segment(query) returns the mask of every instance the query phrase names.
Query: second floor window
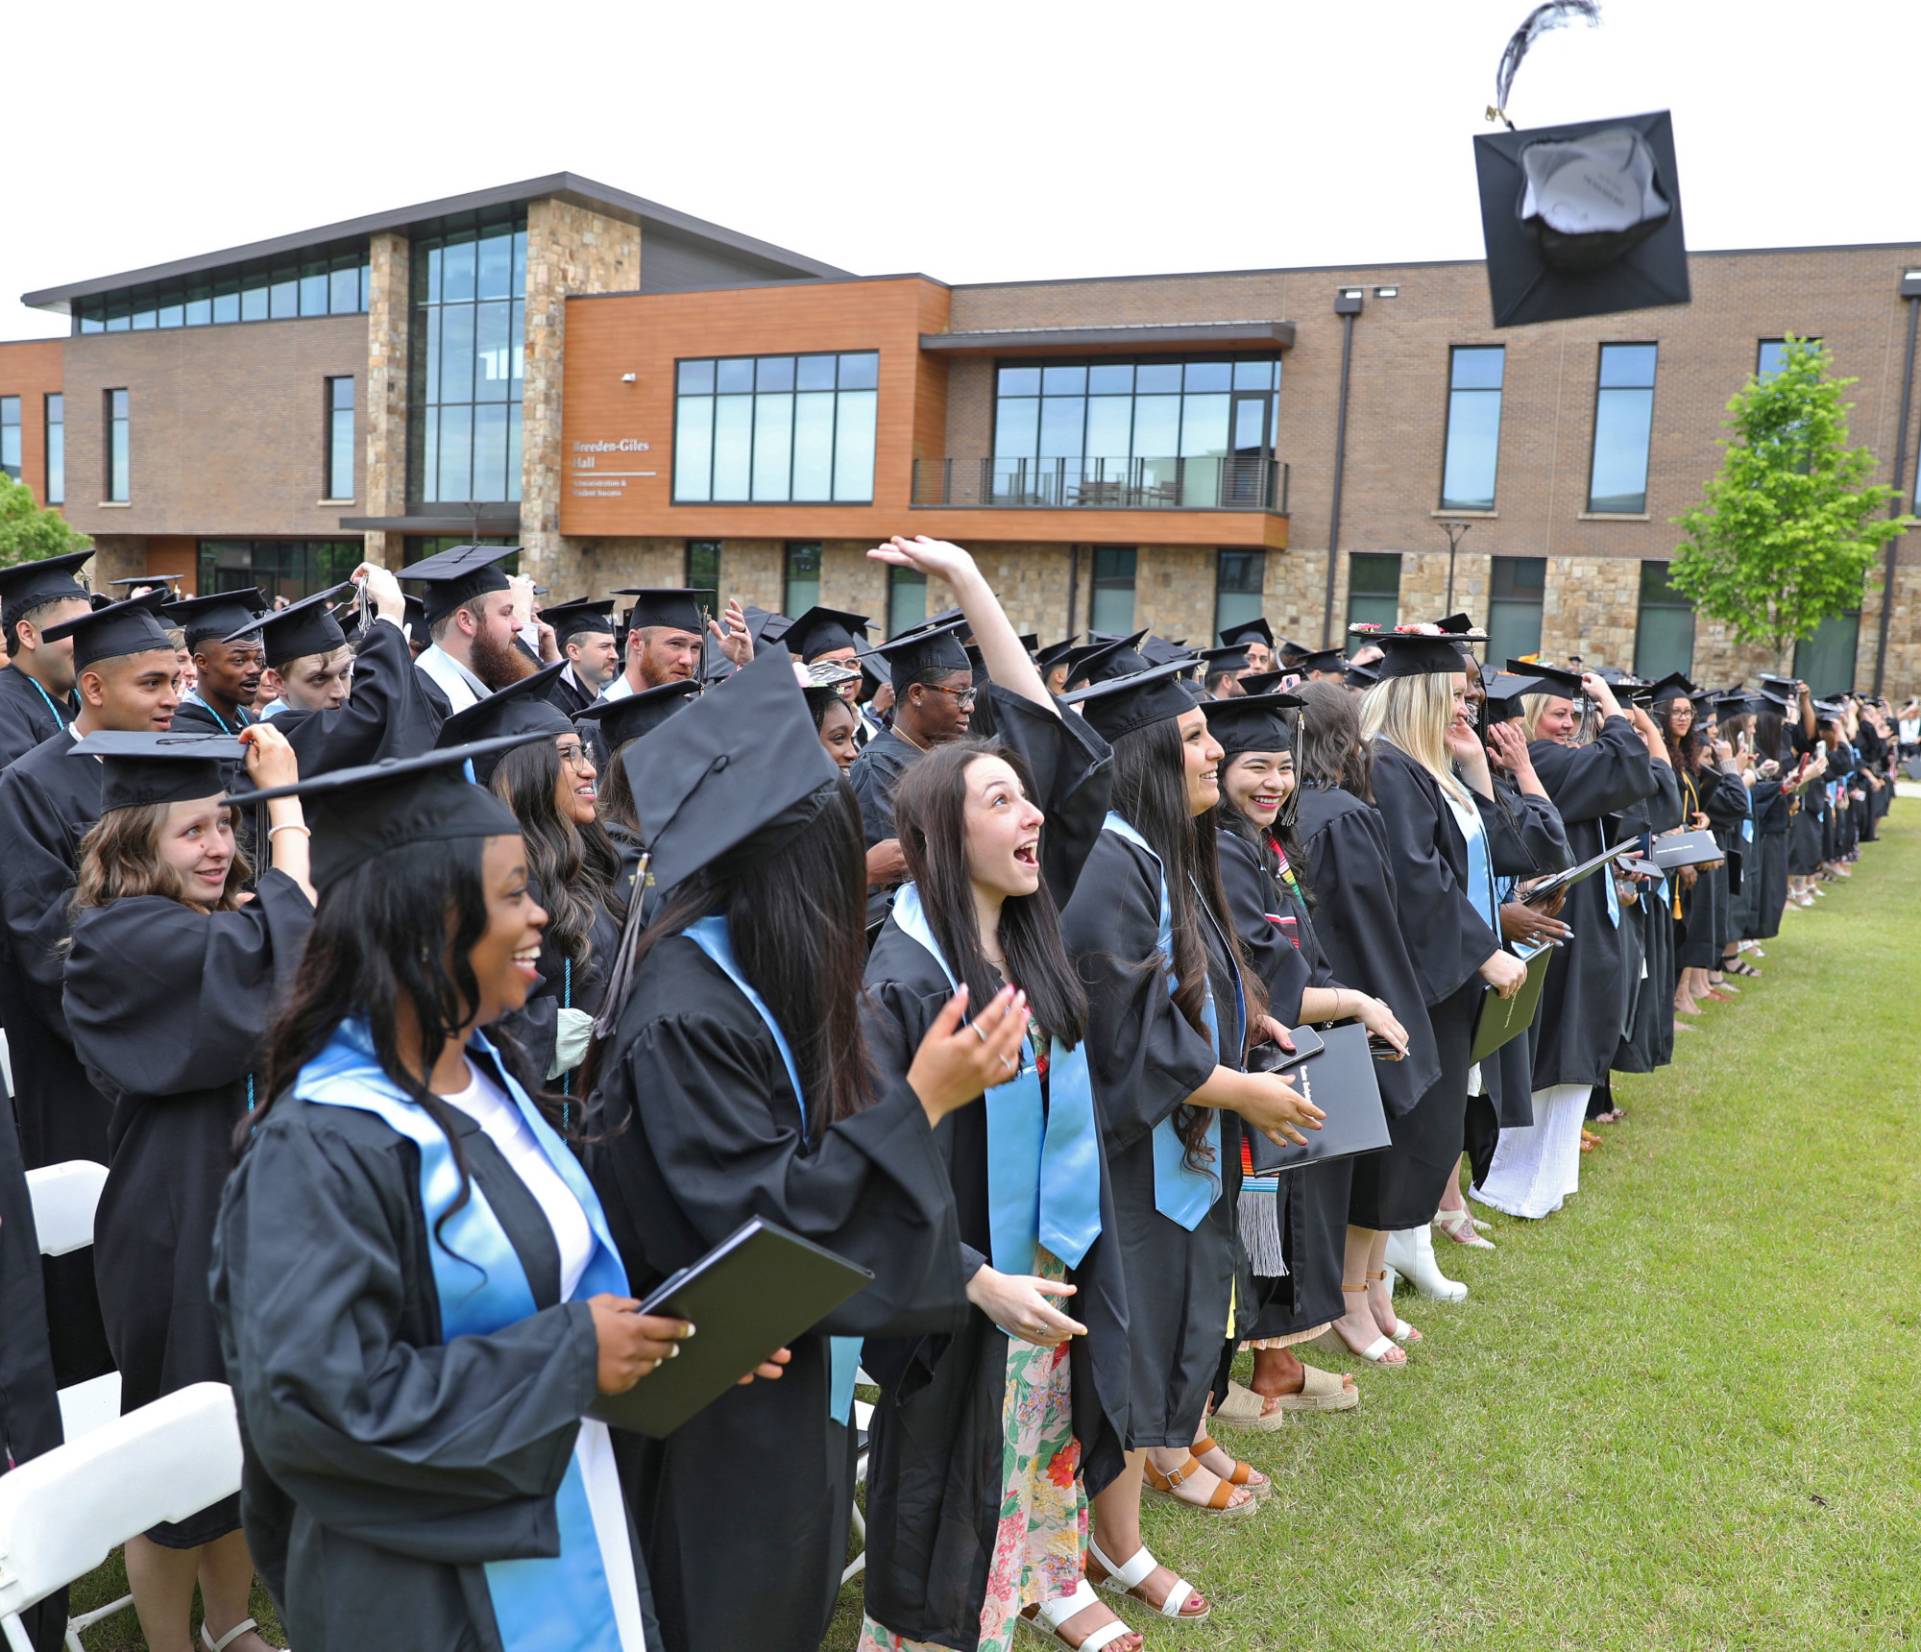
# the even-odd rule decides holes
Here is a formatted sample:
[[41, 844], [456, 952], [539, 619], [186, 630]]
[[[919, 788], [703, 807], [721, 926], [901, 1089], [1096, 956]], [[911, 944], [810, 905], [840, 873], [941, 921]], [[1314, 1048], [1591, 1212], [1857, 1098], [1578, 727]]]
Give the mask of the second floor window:
[[45, 504], [56, 505], [65, 503], [64, 472], [64, 396], [60, 393], [48, 393], [45, 398]]
[[1655, 343], [1638, 344], [1605, 344], [1600, 347], [1588, 512], [1592, 514], [1644, 514], [1647, 509], [1647, 484], [1657, 352]]
[[1445, 451], [1440, 506], [1443, 510], [1492, 511], [1495, 507], [1497, 465], [1504, 373], [1505, 346], [1464, 346], [1451, 349]]
[[21, 397], [17, 396], [0, 396], [0, 471], [16, 482], [22, 479]]
[[113, 503], [130, 501], [130, 392], [123, 387], [105, 391], [106, 435], [106, 472], [107, 502]]
[[411, 342], [410, 497], [420, 502], [516, 502], [521, 498], [525, 353], [526, 226], [523, 218], [416, 241], [412, 249], [413, 329]]
[[865, 503], [873, 498], [876, 429], [878, 354], [871, 352], [682, 360], [677, 365], [673, 492], [676, 503], [724, 502]]
[[327, 378], [327, 459], [325, 497], [330, 500], [349, 500], [355, 497], [354, 468], [355, 426], [355, 380], [350, 376]]

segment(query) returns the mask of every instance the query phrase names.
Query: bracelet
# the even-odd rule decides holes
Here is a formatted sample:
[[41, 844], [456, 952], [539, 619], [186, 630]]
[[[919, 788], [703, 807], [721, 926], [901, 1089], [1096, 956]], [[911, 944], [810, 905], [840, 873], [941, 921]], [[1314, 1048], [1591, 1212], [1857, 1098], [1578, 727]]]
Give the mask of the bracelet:
[[311, 838], [312, 834], [310, 828], [303, 824], [290, 822], [272, 826], [268, 829], [267, 836], [270, 843], [274, 836], [281, 832], [290, 831], [298, 832]]

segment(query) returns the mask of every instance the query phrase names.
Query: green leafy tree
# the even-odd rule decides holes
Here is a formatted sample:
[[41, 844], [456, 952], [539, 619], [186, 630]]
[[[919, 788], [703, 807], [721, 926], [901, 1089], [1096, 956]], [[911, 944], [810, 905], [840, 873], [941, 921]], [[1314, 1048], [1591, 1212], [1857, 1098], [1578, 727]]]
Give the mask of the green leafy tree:
[[1915, 517], [1886, 515], [1894, 490], [1869, 481], [1877, 460], [1866, 447], [1850, 446], [1845, 391], [1858, 380], [1832, 376], [1830, 353], [1822, 343], [1789, 337], [1778, 373], [1752, 377], [1728, 404], [1721, 470], [1705, 484], [1703, 505], [1673, 520], [1687, 535], [1670, 568], [1671, 583], [1704, 613], [1724, 624], [1740, 644], [1766, 644], [1785, 670], [1793, 643], [1811, 637], [1825, 618], [1859, 606], [1863, 580], [1880, 547], [1915, 523]]
[[86, 549], [93, 543], [89, 537], [72, 528], [57, 511], [37, 506], [30, 488], [0, 472], [0, 565], [8, 565]]

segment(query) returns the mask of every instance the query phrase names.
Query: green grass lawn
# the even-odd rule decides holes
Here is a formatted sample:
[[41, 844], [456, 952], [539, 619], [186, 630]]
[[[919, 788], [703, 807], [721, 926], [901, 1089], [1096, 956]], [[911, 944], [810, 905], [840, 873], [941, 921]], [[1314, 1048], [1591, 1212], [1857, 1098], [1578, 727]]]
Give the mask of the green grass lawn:
[[[1400, 1372], [1316, 1352], [1309, 1358], [1357, 1373], [1366, 1398], [1359, 1410], [1227, 1441], [1277, 1480], [1276, 1494], [1252, 1521], [1216, 1522], [1149, 1503], [1148, 1542], [1216, 1601], [1206, 1628], [1180, 1629], [1128, 1608], [1153, 1644], [1232, 1652], [1445, 1649], [1449, 1652], [1730, 1652], [1921, 1648], [1921, 1322], [1916, 1263], [1921, 1223], [1921, 1084], [1913, 1054], [1921, 947], [1921, 807], [1905, 801], [1857, 871], [1809, 912], [1792, 913], [1736, 1004], [1712, 1005], [1669, 1069], [1617, 1085], [1627, 1116], [1583, 1162], [1581, 1194], [1541, 1225], [1494, 1217], [1497, 1251], [1443, 1250], [1444, 1265], [1474, 1288], [1464, 1304], [1400, 1301], [1428, 1339]], [[860, 1616], [859, 1582], [845, 1589], [828, 1648], [852, 1648]], [[129, 1613], [90, 1634], [94, 1651], [142, 1646]], [[75, 1591], [85, 1605], [120, 1587], [117, 1563]]]

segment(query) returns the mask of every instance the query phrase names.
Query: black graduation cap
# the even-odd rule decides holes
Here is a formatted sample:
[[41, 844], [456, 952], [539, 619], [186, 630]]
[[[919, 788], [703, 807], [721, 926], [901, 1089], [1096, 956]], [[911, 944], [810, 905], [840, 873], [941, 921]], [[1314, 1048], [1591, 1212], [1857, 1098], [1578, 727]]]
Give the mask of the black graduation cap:
[[1093, 683], [1062, 696], [1064, 703], [1079, 704], [1089, 726], [1109, 742], [1152, 724], [1183, 715], [1197, 705], [1190, 685], [1181, 679], [1188, 662], [1178, 661]]
[[1718, 719], [1728, 719], [1749, 714], [1754, 708], [1750, 697], [1744, 690], [1734, 690], [1713, 696], [1713, 704]]
[[1260, 696], [1276, 690], [1286, 676], [1299, 675], [1291, 670], [1276, 670], [1245, 675], [1240, 678], [1240, 685], [1244, 696]]
[[1271, 651], [1275, 646], [1275, 638], [1266, 617], [1258, 617], [1223, 629], [1219, 633], [1219, 642], [1223, 645], [1245, 644], [1257, 640], [1265, 644]]
[[[555, 736], [573, 731], [571, 719], [542, 694], [565, 668], [564, 662], [555, 662], [451, 715], [443, 722], [435, 745], [440, 746], [470, 743], [512, 734], [544, 732]], [[484, 784], [491, 777], [492, 763], [484, 771], [476, 764], [475, 775]]]
[[1023, 648], [1031, 657], [1038, 655], [1039, 647], [1039, 638], [1037, 633], [1024, 633], [1017, 637]]
[[165, 621], [183, 630], [187, 646], [191, 649], [203, 640], [221, 639], [246, 626], [269, 608], [268, 602], [256, 587], [165, 603], [162, 611]]
[[[183, 583], [183, 576], [175, 574], [158, 574], [151, 573], [115, 579], [107, 582], [110, 588], [125, 588], [130, 591], [137, 587], [167, 588], [176, 587]], [[91, 552], [77, 554], [83, 557], [92, 556]]]
[[1464, 612], [1457, 612], [1435, 622], [1436, 628], [1444, 633], [1467, 633], [1476, 629], [1469, 615]]
[[1378, 661], [1365, 664], [1357, 664], [1349, 662], [1343, 675], [1344, 685], [1351, 689], [1364, 691], [1380, 681], [1381, 675]]
[[106, 605], [44, 631], [43, 639], [54, 642], [70, 635], [74, 639], [73, 660], [76, 671], [102, 659], [154, 651], [174, 652], [174, 645], [156, 616], [165, 605], [165, 591], [155, 591]]
[[626, 617], [630, 630], [662, 628], [704, 636], [706, 631], [705, 615], [713, 609], [715, 593], [709, 590], [685, 588], [617, 588], [613, 595], [634, 597], [634, 602]]
[[1227, 646], [1199, 650], [1199, 658], [1203, 662], [1202, 677], [1205, 681], [1224, 672], [1232, 673], [1244, 670], [1247, 665], [1247, 650], [1245, 642]]
[[1757, 679], [1764, 690], [1772, 690], [1791, 700], [1798, 698], [1798, 680], [1791, 678], [1786, 678], [1769, 674], [1763, 674]]
[[557, 643], [563, 644], [572, 637], [587, 633], [612, 633], [614, 628], [612, 618], [614, 603], [611, 598], [598, 601], [581, 598], [543, 607], [539, 617], [553, 627]]
[[1522, 661], [1510, 659], [1506, 663], [1507, 672], [1534, 679], [1537, 686], [1529, 692], [1547, 693], [1572, 700], [1582, 694], [1581, 673], [1572, 670], [1539, 662]]
[[835, 794], [840, 770], [821, 745], [788, 651], [779, 645], [735, 673], [725, 685], [630, 744], [621, 756], [656, 886], [670, 888], [702, 868], [741, 854], [763, 854], [813, 819]]
[[1298, 662], [1313, 651], [1306, 646], [1288, 638], [1280, 638], [1276, 645], [1278, 660], [1291, 670], [1298, 670]]
[[914, 681], [928, 671], [954, 672], [971, 670], [970, 663], [959, 635], [966, 622], [957, 620], [933, 624], [904, 634], [869, 651], [887, 661], [896, 694], [904, 696]]
[[1202, 703], [1209, 731], [1228, 757], [1250, 751], [1290, 751], [1294, 748], [1291, 721], [1282, 713], [1303, 706], [1300, 696], [1289, 693], [1272, 693], [1255, 696], [1245, 695]]
[[411, 594], [404, 594], [403, 598], [404, 614], [404, 623], [414, 628], [411, 634], [416, 637], [421, 635], [428, 623], [426, 605], [423, 599]]
[[[1394, 677], [1464, 672], [1465, 667], [1460, 648], [1461, 642], [1484, 642], [1485, 634], [1477, 631], [1441, 633], [1431, 631], [1385, 630], [1370, 626], [1351, 626], [1349, 635], [1382, 648], [1384, 657], [1374, 667], [1382, 681]], [[1307, 659], [1318, 658], [1319, 654], [1310, 654]]]
[[1652, 684], [1650, 690], [1650, 703], [1657, 705], [1678, 699], [1691, 698], [1699, 692], [1696, 687], [1684, 673], [1672, 672]]
[[187, 731], [175, 732], [99, 730], [72, 744], [72, 754], [103, 760], [102, 811], [214, 797], [223, 792], [230, 767], [245, 760], [246, 745], [230, 736]]
[[858, 650], [865, 643], [870, 622], [867, 616], [817, 605], [794, 619], [778, 638], [798, 660], [808, 662], [827, 652], [851, 647]]
[[360, 865], [418, 842], [521, 835], [520, 823], [502, 800], [464, 777], [463, 764], [492, 766], [503, 752], [548, 736], [544, 730], [533, 730], [335, 771], [282, 787], [232, 794], [230, 802], [246, 805], [297, 795], [307, 804], [307, 822], [312, 829], [311, 876], [320, 891]]
[[963, 643], [971, 643], [973, 639], [971, 628], [968, 626], [964, 612], [959, 606], [949, 606], [930, 617], [922, 626], [913, 629], [926, 629], [959, 623], [964, 632]]
[[1762, 687], [1757, 692], [1757, 698], [1776, 710], [1785, 714], [1792, 709], [1793, 703], [1788, 695], [1772, 688]]
[[[1153, 665], [1173, 662], [1149, 660], [1139, 651], [1147, 632], [1142, 630], [1125, 637], [1114, 638], [1076, 650], [1071, 660], [1066, 686], [1070, 689], [1139, 673]], [[1191, 661], [1184, 660], [1180, 663], [1191, 665]]]
[[63, 598], [87, 598], [89, 594], [73, 577], [79, 566], [92, 558], [93, 550], [87, 550], [24, 562], [0, 568], [0, 612], [8, 622], [29, 609]]
[[1690, 290], [1671, 116], [1662, 112], [1475, 136], [1474, 143], [1493, 322], [1497, 328], [1689, 302]]
[[1196, 651], [1188, 648], [1184, 642], [1150, 634], [1139, 647], [1140, 656], [1151, 666], [1183, 661], [1191, 667], [1197, 660]]
[[[1295, 663], [1295, 669], [1302, 673], [1316, 672], [1329, 673], [1345, 672], [1346, 666], [1345, 653], [1339, 646], [1306, 652]], [[1459, 654], [1456, 650], [1454, 669], [1460, 669]], [[1380, 641], [1378, 637], [1369, 640]]]
[[1035, 661], [1044, 677], [1056, 665], [1066, 660], [1073, 651], [1076, 643], [1076, 635], [1035, 651]]
[[400, 570], [398, 579], [423, 582], [429, 586], [423, 602], [426, 622], [431, 626], [466, 603], [486, 593], [509, 590], [508, 576], [496, 565], [518, 553], [519, 546], [492, 546], [467, 544], [446, 549]]
[[789, 617], [748, 604], [742, 612], [757, 655], [781, 638], [793, 622]]
[[1524, 696], [1551, 691], [1538, 676], [1515, 673], [1494, 673], [1483, 677], [1485, 697], [1484, 721], [1488, 726], [1521, 715], [1523, 709], [1519, 703]]
[[596, 701], [576, 714], [576, 720], [597, 726], [607, 749], [616, 752], [628, 742], [649, 732], [668, 717], [685, 708], [700, 691], [700, 685], [691, 678], [667, 682], [617, 699]]
[[262, 645], [268, 666], [278, 669], [282, 664], [310, 655], [328, 653], [346, 645], [346, 631], [330, 610], [329, 604], [353, 587], [351, 580], [298, 601], [281, 610], [260, 615], [221, 639], [227, 642], [256, 639]]

